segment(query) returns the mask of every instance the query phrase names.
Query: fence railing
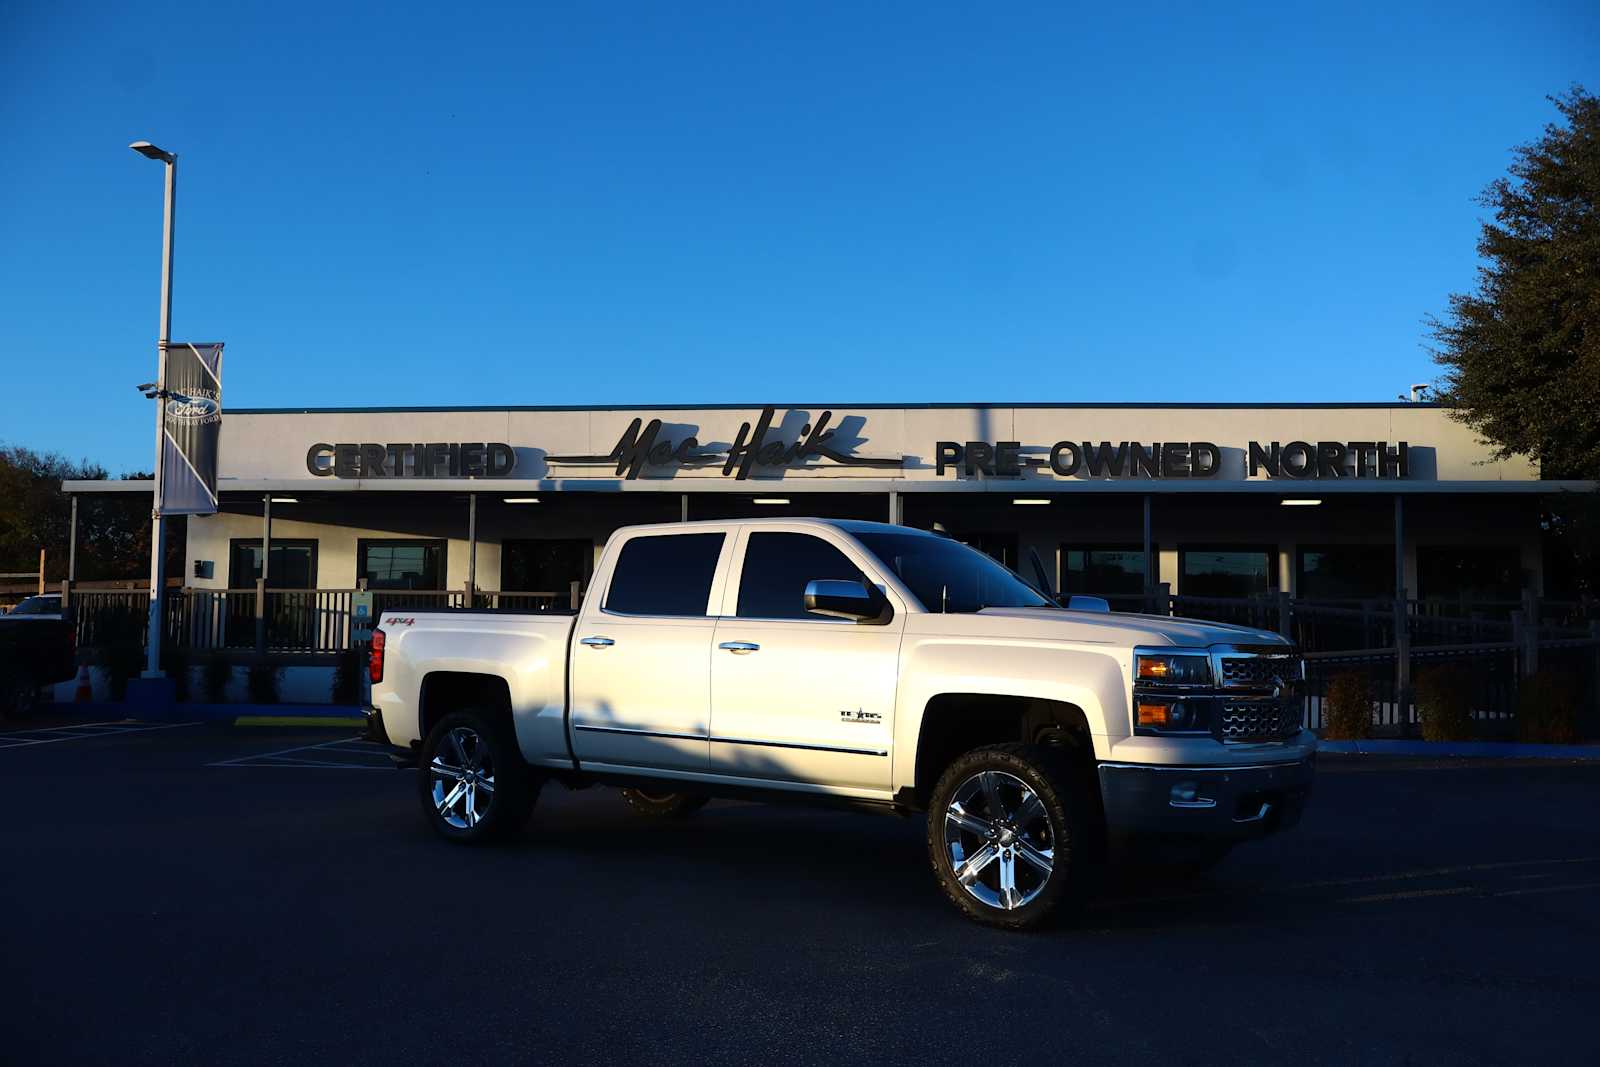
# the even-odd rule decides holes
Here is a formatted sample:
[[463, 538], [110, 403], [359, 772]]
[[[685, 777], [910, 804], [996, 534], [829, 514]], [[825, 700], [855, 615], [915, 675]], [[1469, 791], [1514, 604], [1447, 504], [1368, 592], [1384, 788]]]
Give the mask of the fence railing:
[[[171, 589], [163, 599], [163, 647], [198, 652], [250, 651], [309, 654], [334, 654], [351, 648], [356, 589]], [[470, 597], [466, 590], [384, 590], [371, 593], [374, 619], [385, 611], [472, 608], [541, 612], [576, 610], [583, 591], [576, 581], [563, 591], [480, 591]], [[145, 644], [149, 599], [145, 590], [75, 590], [70, 593], [68, 610], [75, 620], [79, 647], [91, 648], [118, 643]]]

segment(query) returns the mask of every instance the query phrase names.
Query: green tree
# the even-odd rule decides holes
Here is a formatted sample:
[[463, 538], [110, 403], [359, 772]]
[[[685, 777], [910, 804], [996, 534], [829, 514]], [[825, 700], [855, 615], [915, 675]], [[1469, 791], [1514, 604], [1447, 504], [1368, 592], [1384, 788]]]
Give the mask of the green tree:
[[[85, 460], [74, 461], [55, 453], [42, 453], [20, 446], [0, 446], [0, 572], [35, 571], [41, 547], [46, 551], [46, 578], [53, 583], [67, 576], [70, 527], [70, 498], [59, 488], [63, 480], [102, 480], [108, 477], [105, 468]], [[78, 579], [140, 579], [148, 576], [150, 548], [150, 498], [143, 494], [110, 494], [80, 498], [78, 533]], [[180, 524], [169, 535], [169, 544], [181, 551], [183, 532]], [[150, 474], [124, 474], [129, 479], [150, 478]], [[169, 575], [182, 573], [170, 569], [174, 564], [169, 557]]]
[[1515, 148], [1509, 175], [1492, 182], [1478, 199], [1494, 216], [1483, 224], [1477, 247], [1481, 260], [1477, 293], [1450, 295], [1447, 316], [1431, 321], [1436, 360], [1445, 368], [1440, 395], [1458, 417], [1493, 445], [1499, 458], [1523, 453], [1537, 460], [1545, 477], [1600, 479], [1600, 211], [1600, 100], [1576, 86], [1563, 96], [1550, 98], [1565, 122], [1548, 124], [1539, 140]]

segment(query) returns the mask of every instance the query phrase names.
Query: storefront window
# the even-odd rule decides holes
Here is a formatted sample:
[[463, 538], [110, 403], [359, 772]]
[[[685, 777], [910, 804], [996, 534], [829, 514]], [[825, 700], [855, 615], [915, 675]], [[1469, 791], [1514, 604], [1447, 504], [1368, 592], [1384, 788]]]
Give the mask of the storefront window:
[[1097, 595], [1141, 595], [1145, 590], [1146, 559], [1142, 548], [1135, 546], [1079, 546], [1063, 545], [1061, 549], [1063, 563], [1062, 592]]
[[1299, 597], [1317, 599], [1389, 598], [1393, 596], [1395, 563], [1393, 546], [1330, 546], [1303, 547], [1298, 551], [1296, 592]]
[[[284, 540], [272, 539], [270, 565], [267, 571], [267, 587], [274, 589], [309, 589], [317, 587], [317, 540]], [[228, 587], [234, 589], [251, 589], [262, 575], [262, 542], [258, 540], [233, 539], [230, 543], [230, 563]]]
[[593, 559], [593, 542], [587, 539], [507, 539], [502, 544], [500, 589], [509, 592], [566, 592], [573, 580], [587, 586]]
[[360, 540], [358, 544], [357, 575], [366, 579], [368, 590], [441, 590], [445, 588], [445, 541], [375, 540]]
[[1419, 594], [1424, 599], [1451, 600], [1516, 600], [1521, 596], [1522, 578], [1519, 551], [1514, 547], [1504, 546], [1482, 547], [1456, 547], [1422, 546], [1417, 549]]
[[1181, 595], [1207, 597], [1245, 597], [1268, 592], [1277, 586], [1276, 552], [1269, 548], [1189, 547], [1180, 550], [1180, 586], [1178, 591]]

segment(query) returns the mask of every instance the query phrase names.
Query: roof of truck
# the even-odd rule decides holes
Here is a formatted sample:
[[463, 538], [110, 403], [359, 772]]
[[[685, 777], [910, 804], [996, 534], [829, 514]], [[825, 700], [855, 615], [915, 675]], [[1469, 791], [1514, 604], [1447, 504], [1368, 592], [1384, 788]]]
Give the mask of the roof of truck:
[[812, 522], [824, 524], [852, 533], [896, 533], [923, 536], [938, 536], [932, 533], [913, 527], [874, 521], [807, 516], [772, 516], [751, 518], [734, 518], [631, 525], [623, 528], [629, 530], [652, 529], [677, 529], [701, 527], [725, 527], [731, 524], [761, 526], [789, 525], [799, 522]]

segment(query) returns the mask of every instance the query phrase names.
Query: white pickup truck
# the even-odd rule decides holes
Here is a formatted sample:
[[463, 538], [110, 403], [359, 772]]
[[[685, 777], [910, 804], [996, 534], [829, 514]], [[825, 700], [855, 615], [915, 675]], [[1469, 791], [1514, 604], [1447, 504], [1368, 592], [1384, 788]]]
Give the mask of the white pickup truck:
[[1001, 926], [1030, 927], [1077, 898], [1115, 837], [1152, 834], [1186, 839], [1214, 858], [1235, 842], [1291, 826], [1303, 810], [1313, 777], [1315, 736], [1303, 728], [1303, 663], [1277, 634], [1185, 619], [1066, 609], [990, 557], [937, 533], [871, 522], [778, 518], [628, 527], [610, 537], [581, 608], [576, 614], [460, 610], [383, 612], [371, 646], [369, 736], [391, 746], [402, 765], [417, 766], [422, 810], [440, 834], [473, 843], [520, 829], [544, 783], [619, 785], [633, 810], [656, 817], [687, 816], [711, 797], [793, 794], [906, 814], [926, 811], [930, 862], [947, 896], [970, 917]]

